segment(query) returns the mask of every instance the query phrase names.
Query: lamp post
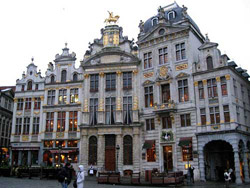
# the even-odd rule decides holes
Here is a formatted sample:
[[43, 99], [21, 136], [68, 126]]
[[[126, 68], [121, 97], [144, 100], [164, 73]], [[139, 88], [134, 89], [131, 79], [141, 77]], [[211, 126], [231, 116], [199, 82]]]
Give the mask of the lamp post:
[[60, 166], [61, 168], [61, 152], [62, 146], [60, 144], [58, 147], [59, 152], [59, 156], [58, 163]]
[[190, 185], [191, 183], [191, 177], [190, 166], [189, 162], [190, 150], [188, 146], [187, 148], [188, 152], [186, 153], [188, 153], [187, 158], [188, 162], [188, 166], [187, 170], [188, 168], [187, 177], [187, 185]]
[[120, 146], [118, 144], [116, 147], [117, 156], [116, 163], [116, 172], [120, 171], [118, 169], [118, 164], [119, 154]]

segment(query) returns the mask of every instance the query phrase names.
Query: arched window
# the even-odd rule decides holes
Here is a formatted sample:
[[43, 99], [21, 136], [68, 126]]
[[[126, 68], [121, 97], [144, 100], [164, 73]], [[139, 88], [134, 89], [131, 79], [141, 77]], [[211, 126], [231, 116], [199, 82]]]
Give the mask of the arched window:
[[67, 71], [65, 70], [64, 69], [61, 73], [61, 82], [66, 82], [67, 76]]
[[126, 165], [132, 165], [133, 163], [133, 144], [132, 137], [128, 135], [126, 135], [123, 139], [123, 164]]
[[213, 69], [213, 61], [211, 56], [208, 56], [206, 60], [207, 64], [207, 70], [209, 70]]
[[91, 136], [89, 139], [89, 155], [88, 164], [91, 165], [97, 165], [97, 138], [95, 136]]
[[51, 83], [54, 83], [55, 82], [55, 78], [53, 74], [51, 77]]
[[32, 90], [32, 81], [28, 81], [27, 88], [27, 90]]
[[78, 76], [77, 73], [74, 73], [73, 77], [73, 81], [77, 81], [78, 80]]
[[152, 26], [156, 26], [158, 23], [158, 18], [156, 17], [152, 19]]
[[172, 11], [168, 13], [168, 20], [170, 20], [175, 18], [175, 13], [176, 12]]

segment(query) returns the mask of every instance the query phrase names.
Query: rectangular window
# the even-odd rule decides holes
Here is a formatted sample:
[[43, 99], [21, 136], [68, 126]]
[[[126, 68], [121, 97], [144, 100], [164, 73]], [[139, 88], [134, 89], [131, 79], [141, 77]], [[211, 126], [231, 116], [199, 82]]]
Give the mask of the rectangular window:
[[69, 114], [69, 131], [77, 131], [78, 116], [78, 112], [76, 111], [70, 111]]
[[207, 80], [208, 95], [209, 99], [210, 98], [218, 97], [217, 88], [217, 83], [215, 78], [213, 79], [211, 79]]
[[95, 75], [90, 75], [90, 92], [98, 92], [99, 84], [99, 75], [97, 74], [93, 74]]
[[47, 104], [50, 105], [54, 105], [55, 103], [55, 90], [50, 90], [48, 91], [48, 95]]
[[153, 107], [154, 100], [153, 99], [153, 86], [148, 86], [150, 87], [146, 87], [144, 88], [145, 98], [145, 107]]
[[168, 84], [163, 84], [165, 85], [161, 85], [162, 97], [162, 103], [168, 103], [170, 99], [170, 85]]
[[191, 123], [190, 114], [182, 114], [181, 116], [180, 114], [181, 122], [181, 127], [184, 127], [191, 126]]
[[72, 140], [68, 141], [68, 147], [77, 147], [78, 141], [76, 140]]
[[90, 101], [90, 117], [89, 122], [90, 120], [90, 125], [97, 125], [98, 115], [98, 98], [91, 98]]
[[169, 116], [165, 116], [167, 117], [162, 117], [162, 128], [165, 129], [171, 129], [172, 128], [172, 124], [171, 117]]
[[34, 109], [40, 109], [41, 105], [41, 98], [40, 97], [36, 97], [34, 101]]
[[199, 95], [199, 99], [204, 99], [204, 91], [203, 82], [201, 81], [199, 81], [198, 84]]
[[224, 96], [228, 95], [227, 88], [227, 82], [225, 77], [221, 77], [221, 86], [222, 96]]
[[132, 89], [132, 72], [123, 72], [123, 89], [126, 90]]
[[106, 74], [106, 91], [109, 91], [116, 90], [116, 73], [110, 73]]
[[16, 124], [15, 131], [15, 135], [20, 135], [21, 133], [22, 122], [22, 118], [16, 118]]
[[220, 122], [220, 118], [219, 107], [212, 107], [208, 108], [210, 109], [210, 118], [211, 124], [219, 124]]
[[28, 135], [29, 134], [30, 122], [30, 118], [29, 117], [25, 117], [24, 119], [23, 130], [23, 135]]
[[176, 61], [178, 61], [186, 59], [186, 58], [185, 43], [179, 43], [181, 44], [177, 44], [175, 45], [176, 49]]
[[26, 98], [25, 101], [25, 110], [30, 110], [31, 108], [31, 98]]
[[233, 79], [234, 93], [236, 98], [238, 98], [237, 84], [235, 79]]
[[58, 111], [57, 124], [57, 132], [61, 132], [65, 131], [65, 121], [66, 113], [63, 111], [59, 112]]
[[248, 111], [244, 110], [244, 115], [245, 125], [247, 125], [247, 112]]
[[155, 130], [155, 126], [154, 119], [146, 119], [146, 130]]
[[147, 52], [149, 53], [145, 53], [144, 56], [144, 69], [147, 69], [152, 67], [152, 52]]
[[182, 147], [182, 149], [183, 161], [192, 161], [193, 160], [193, 156], [192, 145], [191, 145], [187, 147]]
[[132, 122], [132, 118], [133, 114], [132, 109], [132, 97], [130, 96], [125, 96], [127, 97], [123, 97], [123, 123], [126, 124], [131, 124]]
[[155, 162], [156, 160], [155, 144], [155, 142], [151, 145], [153, 146], [149, 149], [147, 149], [147, 162]]
[[201, 108], [203, 109], [200, 109], [201, 123], [201, 125], [206, 125], [206, 113], [205, 108]]
[[39, 86], [39, 84], [35, 84], [35, 90], [38, 90]]
[[162, 48], [158, 50], [159, 54], [159, 65], [165, 64], [168, 63], [168, 51], [167, 47], [163, 48]]
[[23, 99], [18, 99], [17, 104], [17, 110], [23, 110]]
[[236, 106], [237, 120], [238, 123], [242, 122], [240, 120], [240, 110], [239, 106]]
[[53, 142], [55, 141], [49, 140], [45, 141], [44, 142], [44, 148], [52, 148], [53, 146]]
[[39, 124], [40, 118], [38, 117], [34, 117], [33, 120], [33, 129], [32, 134], [33, 134], [37, 135], [39, 132]]
[[54, 118], [54, 112], [47, 112], [46, 117], [46, 132], [53, 132]]
[[77, 103], [79, 101], [78, 96], [78, 88], [73, 88], [75, 89], [70, 89], [70, 103]]
[[188, 85], [188, 80], [186, 79], [184, 80], [182, 80], [178, 81], [178, 88], [179, 98], [179, 102], [184, 102], [189, 101]]
[[63, 148], [65, 147], [65, 141], [60, 141], [62, 140], [58, 141], [58, 139], [55, 143], [55, 147], [57, 147], [58, 149], [59, 146]]
[[25, 85], [22, 85], [21, 91], [24, 91], [25, 87]]
[[244, 87], [241, 83], [241, 90], [242, 100], [244, 100]]
[[66, 104], [67, 100], [67, 89], [61, 89], [60, 91], [59, 89], [59, 93], [58, 100], [59, 104]]
[[229, 105], [225, 105], [223, 106], [224, 114], [224, 119], [225, 123], [230, 122], [230, 116]]
[[114, 97], [109, 97], [111, 98], [106, 98], [105, 103], [105, 118], [106, 124], [115, 124], [115, 116], [116, 98]]

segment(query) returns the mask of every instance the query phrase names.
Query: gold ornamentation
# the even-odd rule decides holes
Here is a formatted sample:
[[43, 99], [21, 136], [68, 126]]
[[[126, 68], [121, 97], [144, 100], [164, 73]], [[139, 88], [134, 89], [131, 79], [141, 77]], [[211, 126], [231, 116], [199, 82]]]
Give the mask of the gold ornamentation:
[[40, 96], [41, 101], [45, 100], [44, 99], [44, 96]]
[[135, 76], [138, 72], [138, 70], [136, 69], [132, 71]]
[[41, 111], [35, 111], [34, 114], [38, 115], [40, 112]]
[[118, 21], [119, 17], [118, 15], [114, 16], [113, 17], [113, 12], [109, 12], [108, 10], [109, 16], [109, 18], [105, 19], [104, 23], [105, 21], [105, 23], [109, 23], [109, 24], [113, 22], [114, 24]]
[[230, 75], [228, 74], [226, 75], [225, 76], [226, 80], [230, 80]]
[[206, 125], [210, 125], [210, 122], [206, 122]]
[[22, 141], [29, 141], [29, 136], [27, 135], [23, 135], [22, 137]]
[[56, 138], [64, 138], [64, 132], [57, 132], [56, 134]]
[[105, 73], [104, 75], [104, 72], [100, 72], [99, 75], [100, 77], [104, 77]]
[[213, 125], [212, 128], [214, 130], [219, 130], [220, 129], [220, 125]]
[[84, 112], [88, 112], [88, 100], [86, 98], [84, 101]]
[[145, 73], [144, 76], [144, 78], [149, 78], [153, 76], [154, 74], [154, 72], [148, 72], [150, 73]]
[[224, 120], [221, 120], [220, 123], [223, 124], [224, 122]]
[[233, 119], [230, 120], [231, 124], [232, 123], [236, 121]]
[[18, 101], [18, 99], [16, 98], [14, 98], [14, 103], [17, 103]]
[[195, 87], [199, 86], [198, 85], [198, 81], [195, 81], [194, 84]]
[[197, 126], [201, 126], [201, 123], [198, 123]]
[[203, 85], [207, 85], [207, 80], [202, 80], [203, 84]]
[[117, 99], [117, 103], [116, 110], [120, 111], [121, 109], [122, 111], [121, 106], [121, 98], [119, 96]]
[[167, 76], [168, 68], [166, 66], [162, 66], [160, 69], [160, 74], [159, 72], [160, 76], [161, 77], [166, 77]]
[[22, 112], [17, 112], [18, 117], [19, 116], [22, 115]]
[[121, 71], [117, 71], [116, 74], [119, 76], [121, 76], [122, 72]]
[[176, 67], [176, 71], [183, 70], [188, 68], [188, 64], [186, 62], [185, 64], [177, 65]]
[[69, 63], [68, 66], [71, 66], [73, 64]]
[[156, 85], [159, 86], [162, 84], [160, 82], [156, 82]]
[[104, 102], [103, 98], [100, 98], [99, 102], [99, 106], [98, 111], [102, 112], [103, 110], [104, 112]]
[[103, 36], [103, 44], [105, 47], [108, 43], [108, 36], [109, 35], [105, 34]]
[[70, 82], [70, 80], [66, 80], [66, 82]]
[[35, 98], [33, 96], [32, 99], [33, 103], [35, 100]]
[[56, 65], [59, 67], [62, 65], [58, 64]]
[[70, 89], [70, 86], [66, 86], [66, 89]]
[[133, 110], [138, 110], [138, 98], [139, 97], [135, 96], [133, 98]]
[[86, 79], [89, 78], [89, 74], [84, 74], [84, 78]]
[[216, 77], [216, 81], [219, 82], [220, 82], [220, 77]]
[[119, 33], [115, 33], [113, 36], [113, 44], [115, 45], [119, 45]]

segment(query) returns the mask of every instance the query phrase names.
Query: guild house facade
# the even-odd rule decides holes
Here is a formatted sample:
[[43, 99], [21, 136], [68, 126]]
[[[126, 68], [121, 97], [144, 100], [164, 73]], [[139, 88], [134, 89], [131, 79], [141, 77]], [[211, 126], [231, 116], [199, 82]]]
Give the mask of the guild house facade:
[[[141, 172], [142, 176], [147, 176], [149, 172], [156, 169], [160, 172], [167, 172], [180, 170], [186, 172], [189, 165], [195, 167], [194, 175], [196, 180], [221, 180], [224, 169], [233, 168], [236, 178], [236, 183], [249, 182], [250, 116], [250, 87], [246, 70], [239, 67], [225, 54], [221, 54], [217, 43], [210, 42], [208, 36], [204, 37], [199, 28], [188, 14], [185, 6], [181, 7], [175, 3], [165, 7], [159, 7], [157, 14], [139, 23], [140, 32], [136, 44], [123, 35], [123, 28], [116, 23], [119, 17], [110, 12], [109, 17], [104, 21], [108, 24], [101, 30], [101, 37], [93, 41], [84, 55], [79, 68], [75, 68], [76, 54], [65, 47], [61, 55], [57, 55], [53, 63], [49, 63], [45, 77], [41, 76], [40, 72], [36, 72], [36, 66], [31, 62], [22, 79], [17, 81], [12, 134], [12, 160], [19, 164], [25, 159], [21, 156], [27, 156], [27, 164], [32, 164], [32, 156], [36, 151], [37, 163], [51, 165], [68, 161], [83, 164], [87, 169], [92, 167], [98, 171], [119, 171], [123, 176], [134, 172]], [[26, 98], [30, 98], [31, 108], [26, 110]], [[40, 109], [35, 109], [36, 98], [40, 98]], [[19, 100], [23, 100], [23, 107], [17, 108]], [[35, 123], [38, 127], [37, 135], [33, 133]], [[32, 82], [32, 89], [28, 90], [30, 82]], [[40, 119], [37, 124], [36, 117]]]

